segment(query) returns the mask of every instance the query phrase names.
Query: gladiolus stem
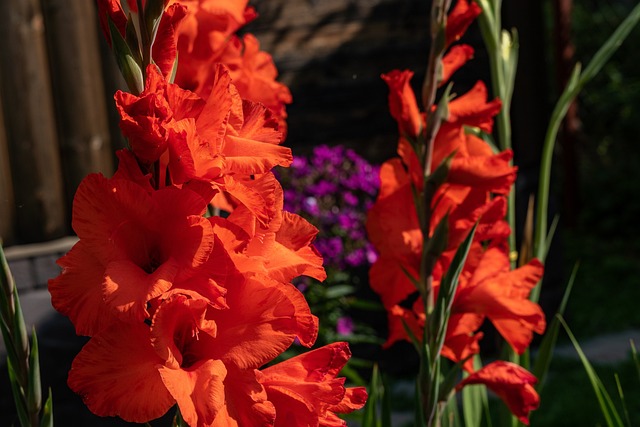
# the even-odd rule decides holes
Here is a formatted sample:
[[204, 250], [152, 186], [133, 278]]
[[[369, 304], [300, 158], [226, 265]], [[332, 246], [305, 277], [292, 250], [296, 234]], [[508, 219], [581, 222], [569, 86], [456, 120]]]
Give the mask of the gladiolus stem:
[[430, 28], [431, 36], [431, 43], [426, 75], [424, 80], [422, 98], [424, 110], [427, 115], [427, 120], [425, 134], [425, 143], [422, 161], [425, 177], [430, 175], [431, 161], [435, 137], [440, 126], [441, 118], [437, 114], [433, 114], [432, 107], [435, 104], [436, 92], [442, 77], [442, 58], [445, 48], [447, 11], [451, 5], [451, 0], [436, 0], [432, 3]]

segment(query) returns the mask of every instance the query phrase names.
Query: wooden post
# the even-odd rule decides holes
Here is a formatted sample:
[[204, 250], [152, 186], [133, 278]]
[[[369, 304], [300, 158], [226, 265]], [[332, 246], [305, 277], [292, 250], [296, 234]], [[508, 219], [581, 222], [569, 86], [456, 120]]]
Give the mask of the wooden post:
[[4, 101], [4, 110], [14, 187], [18, 237], [23, 242], [42, 241], [62, 236], [67, 232], [58, 144], [56, 133], [48, 63], [44, 39], [44, 27], [39, 0], [1, 0], [0, 5], [0, 88]]
[[113, 172], [113, 166], [102, 73], [98, 42], [97, 28], [95, 24], [96, 14], [94, 2], [85, 0], [42, 0], [53, 85], [56, 113], [67, 204], [69, 209], [78, 185], [85, 176], [93, 172], [101, 172], [109, 177]]
[[15, 208], [14, 199], [11, 176], [11, 171], [9, 158], [9, 154], [4, 123], [2, 107], [2, 102], [0, 102], [0, 238], [2, 245], [10, 245], [13, 243], [15, 222]]

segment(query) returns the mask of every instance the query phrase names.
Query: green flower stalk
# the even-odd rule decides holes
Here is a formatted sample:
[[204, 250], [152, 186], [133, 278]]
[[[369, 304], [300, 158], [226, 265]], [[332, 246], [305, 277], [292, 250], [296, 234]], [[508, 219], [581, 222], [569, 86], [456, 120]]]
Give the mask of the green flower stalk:
[[11, 386], [19, 420], [22, 427], [45, 427], [53, 426], [51, 392], [46, 403], [41, 418], [42, 400], [38, 346], [36, 334], [34, 328], [30, 344], [28, 337], [16, 287], [3, 251], [0, 244], [0, 327], [7, 352], [7, 362]]

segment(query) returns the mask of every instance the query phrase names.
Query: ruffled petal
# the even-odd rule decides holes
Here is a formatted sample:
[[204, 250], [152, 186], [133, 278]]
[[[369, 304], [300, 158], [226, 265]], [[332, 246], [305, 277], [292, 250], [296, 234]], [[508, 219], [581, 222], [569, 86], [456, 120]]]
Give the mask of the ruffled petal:
[[474, 384], [483, 384], [499, 396], [507, 405], [513, 414], [525, 425], [529, 425], [529, 415], [531, 411], [538, 408], [540, 401], [539, 396], [534, 387], [538, 380], [530, 373], [520, 366], [509, 362], [501, 361], [497, 361], [483, 367], [483, 368], [472, 374], [456, 386], [457, 390], [461, 390], [464, 386]]
[[270, 400], [276, 406], [276, 427], [283, 427], [293, 425], [303, 425], [342, 426], [347, 425], [335, 416], [334, 411], [346, 413], [362, 407], [366, 401], [366, 392], [364, 388], [348, 389], [344, 387], [344, 378], [336, 378], [337, 374], [344, 366], [351, 356], [347, 343], [337, 342], [297, 356], [263, 370], [263, 376], [259, 381], [264, 385]]
[[103, 302], [102, 284], [105, 271], [104, 265], [87, 250], [86, 243], [81, 240], [64, 256], [57, 261], [58, 265], [62, 268], [62, 273], [54, 279], [49, 280], [49, 290], [53, 307], [62, 314], [69, 317], [76, 329], [77, 334], [90, 336], [95, 334], [110, 324], [114, 318], [113, 314]]
[[177, 402], [183, 417], [189, 426], [196, 427], [211, 426], [215, 417], [223, 409], [225, 392], [223, 382], [227, 375], [227, 371], [223, 363], [219, 360], [206, 360], [186, 369], [172, 369], [162, 365], [159, 370], [163, 383]]
[[280, 283], [266, 277], [249, 278], [243, 283], [236, 283], [228, 287], [227, 302], [231, 309], [208, 311], [208, 318], [215, 321], [218, 326], [218, 334], [214, 341], [201, 340], [199, 345], [208, 347], [202, 351], [208, 352], [208, 357], [223, 360], [226, 365], [232, 364], [242, 369], [258, 368], [284, 351], [297, 336], [302, 345], [311, 346], [317, 337], [317, 318], [311, 314], [308, 306], [302, 295], [293, 285]]
[[93, 413], [100, 416], [118, 416], [127, 421], [143, 423], [161, 416], [168, 411], [175, 401], [165, 386], [158, 372], [158, 366], [162, 361], [151, 347], [149, 327], [143, 323], [138, 324], [116, 324], [92, 337], [75, 359], [69, 373], [68, 383], [70, 388], [82, 396], [84, 402]]
[[210, 427], [238, 427], [253, 426], [274, 427], [276, 412], [273, 403], [267, 400], [267, 393], [258, 380], [262, 375], [259, 371], [252, 369], [243, 370], [230, 367], [224, 383], [225, 389], [225, 404]]

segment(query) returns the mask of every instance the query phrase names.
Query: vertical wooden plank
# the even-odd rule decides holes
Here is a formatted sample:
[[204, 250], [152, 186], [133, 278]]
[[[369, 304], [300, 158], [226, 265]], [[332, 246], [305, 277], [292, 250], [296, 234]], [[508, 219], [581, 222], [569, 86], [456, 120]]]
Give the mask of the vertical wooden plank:
[[44, 27], [39, 0], [1, 0], [0, 5], [0, 75], [1, 92], [5, 101], [4, 109], [14, 186], [18, 237], [23, 242], [43, 241], [64, 235], [66, 231], [65, 212], [58, 144], [55, 125], [48, 64], [44, 39]]
[[94, 2], [85, 0], [42, 0], [47, 42], [52, 78], [58, 131], [67, 203], [69, 209], [78, 185], [85, 176], [93, 172], [101, 172], [110, 177], [113, 171], [113, 166], [102, 73], [95, 19], [96, 14]]
[[9, 245], [13, 244], [14, 237], [15, 217], [15, 208], [14, 199], [11, 176], [11, 171], [9, 158], [9, 154], [3, 117], [2, 101], [0, 96], [0, 239], [3, 245]]

